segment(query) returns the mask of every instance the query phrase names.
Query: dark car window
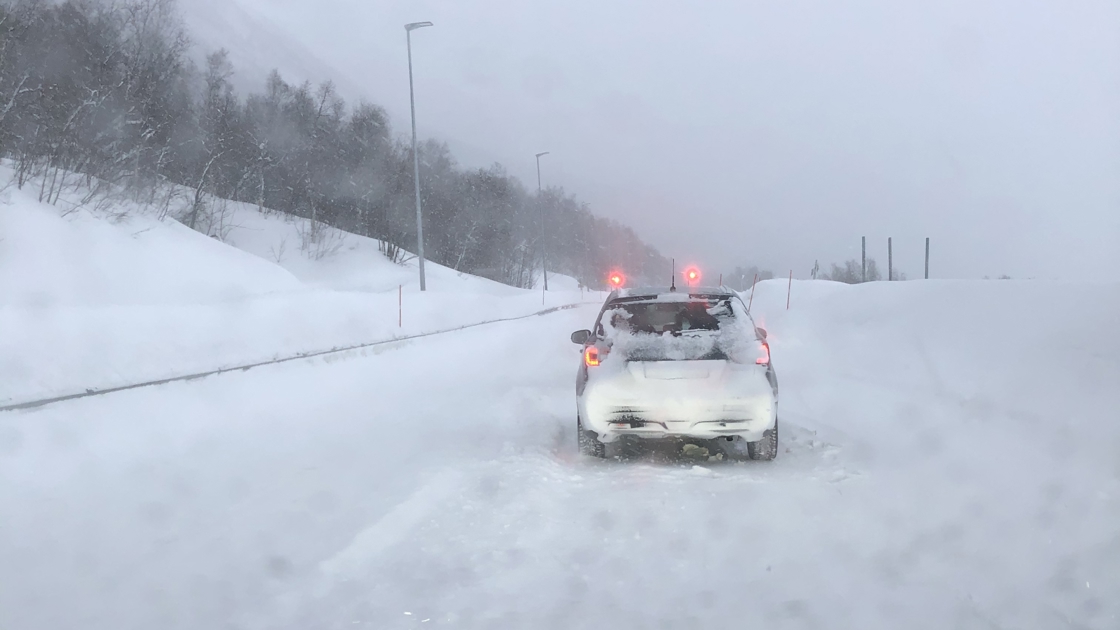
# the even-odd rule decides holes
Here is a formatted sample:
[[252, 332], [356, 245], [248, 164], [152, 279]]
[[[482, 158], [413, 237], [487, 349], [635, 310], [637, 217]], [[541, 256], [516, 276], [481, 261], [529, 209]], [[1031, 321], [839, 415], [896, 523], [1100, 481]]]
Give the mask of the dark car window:
[[690, 331], [718, 331], [721, 327], [721, 321], [736, 317], [728, 300], [715, 300], [695, 299], [686, 301], [654, 301], [622, 302], [608, 305], [603, 314], [599, 329], [601, 336], [605, 324], [617, 330], [627, 330], [634, 333], [661, 334], [666, 333], [680, 333]]

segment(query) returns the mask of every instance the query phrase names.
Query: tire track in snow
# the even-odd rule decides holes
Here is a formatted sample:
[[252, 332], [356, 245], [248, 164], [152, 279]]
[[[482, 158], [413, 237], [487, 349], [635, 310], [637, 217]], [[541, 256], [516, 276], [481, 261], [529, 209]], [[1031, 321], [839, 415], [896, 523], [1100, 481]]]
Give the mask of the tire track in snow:
[[436, 510], [462, 488], [462, 474], [452, 470], [446, 470], [436, 475], [434, 479], [422, 486], [372, 524], [356, 534], [347, 546], [319, 564], [320, 577], [323, 581], [316, 590], [319, 595], [336, 581], [348, 581], [359, 577], [363, 569], [367, 569], [382, 552], [398, 544], [414, 532], [428, 514]]
[[462, 493], [467, 481], [463, 471], [447, 468], [436, 473], [371, 524], [355, 533], [348, 544], [315, 565], [313, 569], [298, 580], [272, 595], [268, 604], [261, 609], [248, 611], [239, 621], [241, 626], [249, 628], [277, 628], [277, 620], [310, 619], [315, 617], [316, 606], [332, 597], [332, 593], [353, 584], [362, 584], [369, 573], [379, 567], [378, 559], [409, 539], [436, 512]]
[[[300, 579], [274, 594], [270, 602], [244, 619], [251, 628], [276, 627], [278, 620], [296, 620], [292, 628], [339, 613], [353, 624], [373, 624], [378, 627], [406, 627], [414, 620], [394, 617], [408, 611], [425, 611], [415, 616], [448, 621], [460, 610], [456, 599], [386, 596], [382, 590], [400, 566], [394, 563], [404, 554], [414, 554], [430, 563], [446, 551], [474, 554], [457, 546], [454, 537], [465, 532], [487, 536], [477, 547], [498, 552], [477, 561], [490, 564], [524, 549], [532, 549], [539, 562], [561, 565], [569, 561], [570, 549], [553, 550], [550, 542], [555, 524], [573, 516], [568, 508], [582, 496], [599, 495], [618, 496], [637, 491], [647, 503], [661, 491], [677, 496], [699, 482], [722, 498], [742, 497], [743, 484], [833, 486], [851, 480], [843, 469], [840, 446], [819, 440], [814, 432], [797, 426], [791, 431], [793, 457], [777, 462], [694, 462], [682, 457], [662, 462], [641, 456], [628, 461], [590, 461], [578, 455], [571, 434], [554, 425], [546, 442], [520, 452], [437, 470], [368, 525], [354, 533], [347, 542], [318, 562]], [[539, 527], [508, 530], [511, 524], [532, 522]], [[598, 515], [590, 516], [592, 525], [605, 519], [624, 518]], [[455, 566], [455, 561], [429, 566]], [[595, 503], [597, 513], [603, 512], [604, 505]]]
[[577, 449], [573, 422], [570, 429], [560, 426], [555, 427], [546, 455], [550, 462], [572, 472], [575, 481], [582, 481], [582, 475], [605, 479], [615, 476], [637, 474], [670, 483], [691, 483], [696, 476], [704, 476], [737, 483], [770, 483], [797, 479], [828, 484], [839, 484], [864, 478], [864, 471], [843, 444], [802, 425], [787, 421], [782, 424], [781, 452], [776, 460], [771, 462], [739, 461], [726, 457], [716, 460], [700, 457], [690, 457], [658, 444], [645, 445], [638, 453], [598, 460], [580, 455]]

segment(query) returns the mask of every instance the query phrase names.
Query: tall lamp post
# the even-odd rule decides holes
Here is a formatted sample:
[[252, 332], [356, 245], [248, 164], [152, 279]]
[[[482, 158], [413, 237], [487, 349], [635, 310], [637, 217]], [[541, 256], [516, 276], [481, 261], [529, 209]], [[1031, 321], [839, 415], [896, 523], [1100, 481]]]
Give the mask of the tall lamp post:
[[419, 167], [417, 147], [416, 123], [411, 48], [411, 31], [421, 28], [433, 26], [432, 22], [416, 22], [405, 24], [408, 58], [410, 99], [412, 134], [412, 151], [414, 160], [414, 175], [417, 229], [417, 254], [419, 262], [419, 278], [421, 291], [426, 291], [424, 245], [419, 173]]
[[538, 203], [540, 215], [541, 233], [542, 259], [543, 287], [544, 291], [548, 291], [547, 266], [547, 252], [543, 202], [542, 201], [542, 188], [541, 183], [540, 160], [541, 157], [550, 153], [546, 151], [535, 154], [538, 180]]

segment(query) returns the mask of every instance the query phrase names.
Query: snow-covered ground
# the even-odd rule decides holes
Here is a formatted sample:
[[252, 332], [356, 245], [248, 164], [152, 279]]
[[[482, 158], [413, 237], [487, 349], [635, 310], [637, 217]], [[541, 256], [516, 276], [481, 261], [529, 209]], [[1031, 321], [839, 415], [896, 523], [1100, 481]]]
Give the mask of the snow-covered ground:
[[[569, 282], [547, 294], [521, 290], [428, 263], [428, 292], [419, 293], [416, 260], [394, 265], [379, 252], [377, 241], [328, 229], [316, 257], [300, 249], [309, 222], [278, 213], [261, 213], [252, 205], [225, 203], [224, 242], [202, 235], [170, 219], [159, 220], [157, 213], [120, 200], [103, 210], [97, 202], [74, 208], [79, 192], [64, 196], [58, 207], [39, 203], [37, 185], [20, 190], [10, 185], [0, 193], [0, 332], [0, 406], [56, 396], [250, 363], [293, 354], [347, 346], [520, 314], [580, 301], [582, 293]], [[0, 165], [0, 181], [9, 181], [12, 172]]]
[[1120, 628], [1120, 328], [1120, 286], [1002, 281], [880, 283], [855, 287], [797, 281], [788, 313], [784, 280], [760, 284], [753, 311], [768, 329], [781, 382], [782, 453], [774, 463], [711, 463], [652, 456], [629, 462], [591, 462], [575, 455], [573, 380], [579, 353], [567, 336], [594, 318], [595, 306], [390, 345], [360, 356], [302, 361], [204, 380], [80, 400], [0, 417], [0, 628], [648, 628]]

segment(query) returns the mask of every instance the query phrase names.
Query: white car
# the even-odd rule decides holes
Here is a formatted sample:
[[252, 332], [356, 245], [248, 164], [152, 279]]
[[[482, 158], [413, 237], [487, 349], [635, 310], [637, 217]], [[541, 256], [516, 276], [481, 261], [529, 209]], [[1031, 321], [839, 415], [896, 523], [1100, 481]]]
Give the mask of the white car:
[[731, 454], [744, 453], [751, 459], [772, 460], [778, 454], [778, 386], [766, 338], [766, 331], [756, 327], [739, 295], [726, 289], [621, 289], [610, 293], [592, 329], [573, 332], [570, 340], [584, 347], [576, 382], [578, 443], [581, 453], [601, 458], [607, 456], [607, 445], [624, 441], [639, 444], [644, 440], [673, 440]]

